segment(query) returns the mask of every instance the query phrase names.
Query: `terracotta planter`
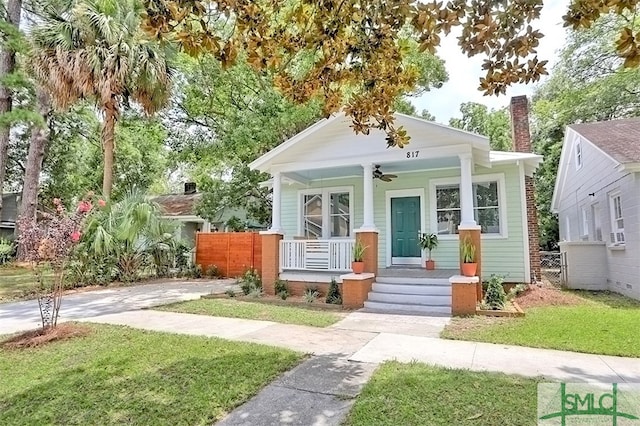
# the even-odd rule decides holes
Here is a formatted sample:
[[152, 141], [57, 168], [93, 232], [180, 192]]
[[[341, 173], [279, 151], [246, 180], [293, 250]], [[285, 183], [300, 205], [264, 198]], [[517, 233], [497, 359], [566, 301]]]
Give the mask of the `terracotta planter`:
[[426, 270], [434, 270], [435, 268], [435, 261], [431, 260], [426, 260], [425, 263]]
[[462, 263], [461, 269], [462, 275], [470, 277], [475, 276], [476, 276], [477, 268], [477, 263]]
[[353, 273], [358, 274], [362, 274], [364, 271], [364, 262], [354, 262], [356, 261], [352, 262], [352, 267]]

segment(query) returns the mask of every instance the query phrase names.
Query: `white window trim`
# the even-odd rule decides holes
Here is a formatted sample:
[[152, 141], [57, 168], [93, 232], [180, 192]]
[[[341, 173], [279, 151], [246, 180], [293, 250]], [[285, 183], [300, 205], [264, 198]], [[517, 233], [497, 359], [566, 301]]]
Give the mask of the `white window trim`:
[[[411, 197], [420, 196], [420, 218], [421, 224], [420, 233], [426, 233], [426, 213], [424, 188], [413, 188], [415, 189], [385, 190], [385, 205], [386, 241], [387, 243], [385, 247], [386, 252], [385, 256], [386, 266], [391, 268], [392, 264], [392, 256], [391, 213], [391, 198]], [[424, 250], [421, 250], [421, 256], [420, 265], [426, 260]]]
[[574, 154], [575, 164], [576, 170], [580, 170], [582, 168], [584, 161], [584, 153], [582, 148], [582, 142], [579, 137], [576, 137], [574, 147], [575, 147]]
[[[498, 234], [491, 234], [481, 233], [481, 239], [508, 239], [508, 234], [506, 188], [504, 173], [472, 175], [472, 183], [496, 181], [498, 183], [499, 215], [501, 232]], [[430, 221], [431, 232], [437, 232], [436, 226], [437, 222], [437, 210], [436, 187], [443, 185], [460, 184], [460, 177], [429, 179]], [[458, 234], [445, 234], [443, 235], [438, 235], [438, 239], [443, 240], [455, 240], [459, 239]]]
[[615, 191], [608, 194], [609, 202], [609, 208], [611, 232], [614, 236], [615, 242], [611, 243], [609, 235], [608, 244], [614, 246], [625, 246], [626, 242], [626, 234], [624, 241], [621, 242], [617, 241], [617, 232], [621, 229], [624, 236], [625, 233], [624, 228], [617, 228], [617, 219], [615, 218], [614, 199], [616, 198], [620, 198], [621, 212], [621, 218], [624, 222], [624, 214], [622, 210], [622, 202], [621, 191]]
[[[322, 239], [354, 239], [354, 212], [355, 208], [354, 191], [354, 186], [340, 186], [336, 187], [310, 188], [298, 191], [297, 204], [297, 223], [298, 221], [297, 235], [301, 236], [304, 235], [304, 225], [303, 210], [302, 210], [304, 195], [317, 194], [322, 194]], [[349, 193], [349, 211], [350, 233], [350, 237], [331, 237], [329, 232], [330, 214], [330, 193], [344, 193]]]
[[584, 238], [588, 238], [589, 236], [589, 224], [586, 206], [582, 206], [580, 210], [581, 230], [581, 237]]

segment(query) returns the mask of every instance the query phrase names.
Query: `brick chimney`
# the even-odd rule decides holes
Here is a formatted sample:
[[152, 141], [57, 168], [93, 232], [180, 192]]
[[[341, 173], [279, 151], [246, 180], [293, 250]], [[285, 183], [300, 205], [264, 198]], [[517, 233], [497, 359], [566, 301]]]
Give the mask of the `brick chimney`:
[[[535, 202], [535, 187], [533, 177], [525, 176], [525, 186], [528, 230], [531, 279], [532, 283], [541, 278], [539, 234], [536, 203]], [[511, 97], [510, 108], [512, 128], [513, 148], [514, 152], [532, 152], [530, 131], [529, 126], [529, 116], [528, 101], [526, 96]]]

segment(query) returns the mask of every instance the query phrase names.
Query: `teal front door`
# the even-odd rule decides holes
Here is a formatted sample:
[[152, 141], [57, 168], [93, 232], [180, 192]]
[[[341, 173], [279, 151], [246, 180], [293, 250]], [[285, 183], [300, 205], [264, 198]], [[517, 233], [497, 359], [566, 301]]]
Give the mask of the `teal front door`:
[[421, 251], [418, 245], [418, 238], [421, 225], [420, 216], [420, 197], [416, 196], [414, 197], [405, 197], [391, 198], [391, 230], [392, 264], [420, 264], [421, 260]]

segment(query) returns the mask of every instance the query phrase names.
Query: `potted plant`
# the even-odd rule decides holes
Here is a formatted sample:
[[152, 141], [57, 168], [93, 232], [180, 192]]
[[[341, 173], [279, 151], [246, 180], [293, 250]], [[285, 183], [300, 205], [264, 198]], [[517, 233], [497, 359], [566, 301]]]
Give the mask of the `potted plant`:
[[422, 233], [419, 239], [419, 245], [422, 250], [427, 250], [428, 258], [425, 263], [426, 270], [435, 270], [435, 262], [431, 258], [431, 254], [432, 250], [438, 246], [438, 240], [437, 235], [433, 233], [430, 234], [426, 233]]
[[466, 236], [460, 245], [460, 249], [462, 261], [462, 274], [465, 276], [475, 276], [477, 271], [477, 264], [475, 255], [476, 253], [476, 248], [473, 242], [469, 236]]
[[364, 264], [363, 259], [365, 251], [367, 247], [363, 245], [361, 241], [358, 240], [354, 245], [352, 255], [353, 253], [352, 269], [354, 273], [359, 274], [363, 273], [364, 269]]

